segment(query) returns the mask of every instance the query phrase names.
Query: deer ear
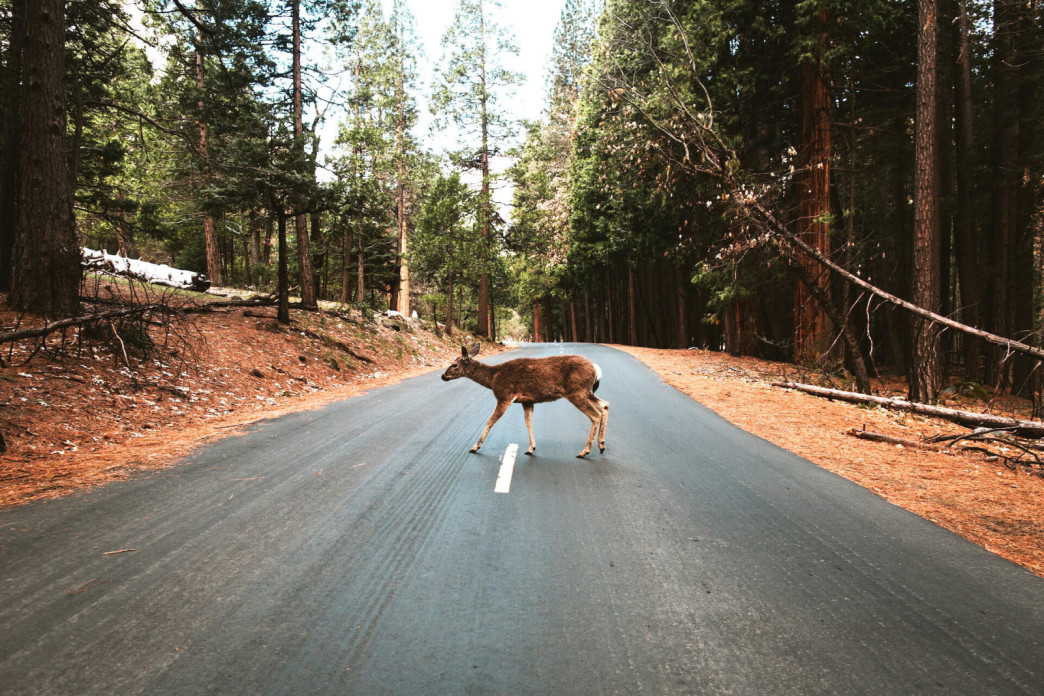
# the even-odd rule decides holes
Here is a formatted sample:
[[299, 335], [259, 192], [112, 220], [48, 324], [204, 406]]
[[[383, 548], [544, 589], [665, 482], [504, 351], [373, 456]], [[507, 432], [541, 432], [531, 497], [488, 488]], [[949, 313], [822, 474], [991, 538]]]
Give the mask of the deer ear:
[[468, 350], [463, 344], [461, 349], [462, 355], [462, 357], [469, 357]]
[[475, 356], [480, 352], [481, 348], [481, 343], [477, 343], [470, 349], [469, 353], [471, 357]]

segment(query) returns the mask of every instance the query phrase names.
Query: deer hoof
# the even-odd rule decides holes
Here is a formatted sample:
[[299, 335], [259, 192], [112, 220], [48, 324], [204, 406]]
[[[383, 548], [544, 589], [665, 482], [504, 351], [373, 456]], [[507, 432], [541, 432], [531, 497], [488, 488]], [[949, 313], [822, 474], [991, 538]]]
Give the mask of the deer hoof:
[[468, 451], [471, 453], [477, 453], [479, 449], [479, 447], [478, 446], [474, 446]]
[[527, 455], [531, 455], [530, 456], [533, 454], [533, 450], [528, 450], [523, 454]]
[[585, 458], [587, 453], [583, 453], [583, 452], [576, 456], [576, 458], [583, 459]]
[[603, 446], [601, 446], [599, 447], [600, 453], [604, 453], [605, 451], [605, 447]]

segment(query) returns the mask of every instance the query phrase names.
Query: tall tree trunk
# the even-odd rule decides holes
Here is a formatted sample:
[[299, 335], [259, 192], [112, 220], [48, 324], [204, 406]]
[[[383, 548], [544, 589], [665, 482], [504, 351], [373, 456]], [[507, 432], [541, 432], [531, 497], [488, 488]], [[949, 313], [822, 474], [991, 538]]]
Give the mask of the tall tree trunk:
[[687, 287], [684, 270], [675, 266], [674, 272], [675, 280], [677, 322], [675, 347], [681, 349], [685, 349], [689, 347], [687, 301], [686, 291]]
[[[1017, 95], [1016, 74], [1017, 58], [1015, 37], [1017, 21], [1017, 9], [1011, 0], [994, 0], [994, 50], [992, 58], [994, 93], [993, 116], [994, 152], [992, 204], [993, 233], [986, 236], [993, 240], [987, 253], [991, 292], [990, 332], [1011, 337], [1008, 291], [1009, 267], [1009, 250], [1014, 233], [1016, 209], [1019, 126], [1017, 111]], [[1002, 349], [992, 348], [992, 359], [988, 363], [993, 381], [999, 384], [1004, 381], [1004, 371], [995, 369], [1004, 357]]]
[[551, 296], [549, 293], [543, 297], [544, 310], [543, 314], [545, 323], [545, 341], [553, 341], [555, 337], [554, 330], [554, 324], [552, 311]]
[[[74, 76], [73, 81], [73, 88], [75, 99], [74, 121], [73, 128], [73, 140], [71, 144], [69, 156], [70, 160], [69, 171], [69, 186], [74, 195], [78, 184], [79, 163], [83, 140], [84, 116], [83, 86], [79, 76]], [[122, 224], [122, 209], [120, 215]]]
[[[410, 283], [407, 256], [406, 177], [406, 146], [405, 142], [406, 118], [406, 103], [403, 46], [404, 38], [400, 25], [397, 29], [396, 54], [397, 60], [396, 71], [396, 152], [398, 169], [397, 173], [396, 192], [397, 213], [396, 217], [398, 238], [397, 249], [398, 274], [397, 311], [406, 316], [410, 316]], [[396, 21], [401, 23], [401, 17], [396, 13]]]
[[[937, 0], [938, 17], [936, 25], [937, 54], [936, 61], [936, 133], [937, 137], [936, 146], [937, 161], [936, 172], [937, 223], [939, 238], [939, 273], [940, 313], [946, 316], [953, 316], [952, 276], [954, 206], [954, 103], [952, 97], [955, 71], [953, 65], [952, 49], [956, 9], [952, 0]], [[945, 375], [948, 357], [952, 352], [955, 335], [951, 332], [942, 332], [939, 338], [941, 375]]]
[[284, 324], [290, 324], [289, 309], [289, 299], [288, 256], [286, 228], [286, 215], [281, 204], [277, 210], [278, 222], [278, 277], [277, 281], [278, 293], [277, 322]]
[[[971, 89], [971, 58], [970, 21], [967, 10], [967, 0], [958, 0], [958, 26], [953, 35], [957, 46], [953, 53], [956, 58], [955, 83], [955, 123], [957, 131], [956, 170], [956, 207], [955, 230], [961, 313], [963, 323], [976, 327], [980, 326], [979, 305], [981, 298], [981, 284], [979, 246], [972, 212], [970, 183], [971, 169], [970, 159], [973, 152], [973, 109]], [[966, 379], [976, 382], [980, 380], [979, 341], [969, 336], [963, 336], [963, 348]]]
[[586, 286], [583, 294], [584, 312], [584, 340], [587, 342], [594, 342], [595, 340], [592, 325], [592, 319], [590, 303], [590, 294], [588, 288]]
[[613, 314], [613, 300], [611, 282], [611, 273], [608, 267], [605, 270], [605, 283], [606, 303], [607, 309], [606, 313], [607, 319], [607, 334], [609, 343], [613, 343], [617, 342]]
[[[829, 237], [831, 140], [831, 97], [828, 73], [822, 61], [827, 41], [825, 30], [828, 19], [827, 9], [819, 10], [817, 25], [821, 31], [814, 57], [804, 61], [801, 67], [801, 82], [802, 102], [801, 123], [802, 135], [800, 153], [801, 174], [796, 181], [798, 203], [798, 231], [804, 241], [824, 255], [830, 256], [830, 241]], [[811, 364], [829, 350], [831, 340], [829, 320], [825, 312], [814, 299], [811, 290], [799, 280], [795, 285], [794, 320], [794, 362], [801, 364]], [[804, 261], [807, 265], [808, 275], [829, 292], [829, 275], [812, 261]]]
[[256, 210], [250, 211], [250, 245], [248, 257], [250, 266], [252, 270], [248, 278], [248, 283], [256, 287], [260, 285], [260, 273], [259, 266], [261, 258], [261, 231], [263, 223]]
[[478, 302], [478, 335], [486, 337], [490, 336], [488, 309], [490, 280], [488, 266], [488, 256], [490, 240], [490, 227], [492, 214], [490, 196], [488, 134], [487, 88], [485, 43], [486, 39], [485, 26], [485, 8], [480, 5], [479, 15], [480, 21], [480, 70], [481, 140], [481, 181], [480, 204], [482, 239], [483, 244]]
[[[937, 0], [918, 0], [918, 56], [915, 133], [914, 250], [913, 303], [936, 313], [939, 306], [939, 245], [937, 184], [938, 180], [936, 84], [937, 32]], [[909, 372], [909, 399], [930, 404], [936, 399], [942, 378], [939, 351], [938, 330], [932, 322], [919, 317], [912, 321], [913, 340], [911, 365]]]
[[0, 291], [10, 291], [14, 247], [18, 218], [19, 174], [23, 116], [22, 107], [23, 54], [25, 35], [25, 14], [26, 0], [13, 0], [10, 11], [11, 35], [8, 45], [8, 55], [6, 92], [3, 128], [3, 148], [0, 160]]
[[342, 286], [339, 301], [342, 304], [348, 304], [351, 300], [351, 278], [353, 271], [351, 261], [354, 239], [350, 230], [346, 230], [343, 238], [342, 279]]
[[65, 31], [62, 0], [37, 0], [28, 4], [25, 19], [24, 63], [25, 67], [25, 118], [21, 147], [19, 214], [18, 232], [13, 247], [12, 286], [9, 301], [13, 308], [49, 317], [70, 317], [79, 311], [79, 288], [81, 276], [80, 252], [75, 233], [66, 144], [66, 115], [63, 83]]
[[245, 284], [248, 286], [253, 285], [253, 268], [251, 263], [250, 244], [250, 240], [248, 236], [244, 236], [242, 240], [244, 263]]
[[[317, 307], [314, 287], [307, 218], [308, 199], [303, 193], [299, 193], [295, 201], [295, 229], [298, 249], [302, 306], [312, 308]], [[292, 45], [293, 59], [292, 63], [293, 83], [293, 108], [295, 147], [303, 164], [305, 157], [303, 130], [303, 107], [301, 53], [300, 0], [292, 0]]]
[[[1037, 198], [1040, 190], [1039, 141], [1041, 74], [1041, 40], [1044, 29], [1036, 23], [1041, 14], [1041, 1], [1017, 3], [1018, 25], [1016, 37], [1018, 142], [1017, 169], [1013, 236], [1009, 252], [1009, 286], [1007, 294], [1011, 308], [1010, 336], [1033, 345], [1039, 345], [1034, 297], [1036, 291], [1035, 248], [1034, 219], [1038, 213]], [[1039, 370], [1035, 361], [1027, 357], [1017, 356], [1012, 365], [1012, 390], [1026, 397], [1032, 397], [1034, 376]]]
[[357, 272], [356, 295], [356, 301], [360, 306], [365, 302], [364, 294], [365, 290], [364, 277], [364, 242], [362, 234], [360, 234], [357, 243]]
[[321, 229], [322, 213], [317, 210], [312, 210], [310, 217], [310, 240], [312, 252], [312, 261], [314, 296], [317, 298], [321, 297], [320, 286], [321, 277], [326, 263], [326, 254], [322, 242], [322, 233]]
[[449, 275], [446, 314], [446, 331], [447, 335], [452, 335], [454, 326], [454, 287], [455, 275], [452, 271]]
[[570, 315], [570, 319], [571, 341], [575, 342], [579, 341], [577, 330], [576, 303], [571, 298], [568, 303]]
[[629, 345], [638, 346], [637, 316], [635, 280], [635, 270], [629, 263], [627, 267], [628, 291], [628, 339]]
[[271, 259], [272, 243], [275, 221], [270, 210], [265, 225], [265, 232], [263, 248], [263, 260], [266, 265], [270, 263]]
[[535, 302], [532, 309], [533, 315], [533, 324], [532, 333], [534, 342], [543, 342], [542, 332], [543, 328], [542, 313], [542, 308], [540, 302]]
[[[209, 133], [205, 97], [205, 68], [202, 31], [198, 35], [195, 56], [198, 118], [199, 140], [199, 151], [204, 180], [209, 179]], [[204, 211], [204, 237], [208, 277], [214, 285], [221, 285], [223, 281], [220, 250], [215, 221], [211, 210], [207, 207]]]

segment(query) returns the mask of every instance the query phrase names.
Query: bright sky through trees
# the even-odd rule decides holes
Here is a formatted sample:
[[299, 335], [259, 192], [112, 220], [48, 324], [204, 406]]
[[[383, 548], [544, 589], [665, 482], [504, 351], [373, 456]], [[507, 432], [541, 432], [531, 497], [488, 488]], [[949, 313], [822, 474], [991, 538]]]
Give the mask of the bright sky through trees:
[[[565, 0], [504, 0], [497, 17], [500, 24], [511, 31], [520, 50], [518, 58], [504, 56], [505, 67], [524, 74], [525, 82], [516, 88], [516, 97], [504, 105], [513, 119], [537, 119], [545, 106], [546, 90], [546, 74], [554, 33]], [[419, 65], [424, 88], [420, 96], [423, 106], [418, 135], [427, 132], [431, 119], [427, 106], [427, 98], [434, 75], [434, 69], [442, 54], [441, 40], [453, 17], [457, 0], [407, 0], [407, 4], [416, 19], [416, 31], [423, 45], [423, 58]], [[431, 144], [434, 150], [451, 144], [432, 134]], [[386, 4], [390, 10], [390, 1], [386, 0]]]

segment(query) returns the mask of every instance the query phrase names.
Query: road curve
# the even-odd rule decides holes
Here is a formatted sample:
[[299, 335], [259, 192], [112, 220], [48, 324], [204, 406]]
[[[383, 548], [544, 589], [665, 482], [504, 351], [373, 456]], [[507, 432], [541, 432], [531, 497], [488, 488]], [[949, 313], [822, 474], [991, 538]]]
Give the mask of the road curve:
[[544, 344], [492, 359], [580, 352], [599, 363], [604, 374], [598, 394], [611, 403], [606, 454], [575, 459], [586, 437], [587, 419], [565, 401], [535, 407], [536, 457], [518, 456], [508, 494], [493, 493], [506, 446], [527, 443], [521, 407], [513, 406], [491, 432], [480, 454], [467, 453], [494, 405], [492, 393], [466, 380], [443, 383], [436, 372], [310, 412], [275, 419], [198, 451], [177, 467], [59, 500], [0, 511], [0, 694], [818, 694], [1044, 694], [1044, 580], [792, 454], [739, 430], [667, 385], [629, 355], [601, 346]]

